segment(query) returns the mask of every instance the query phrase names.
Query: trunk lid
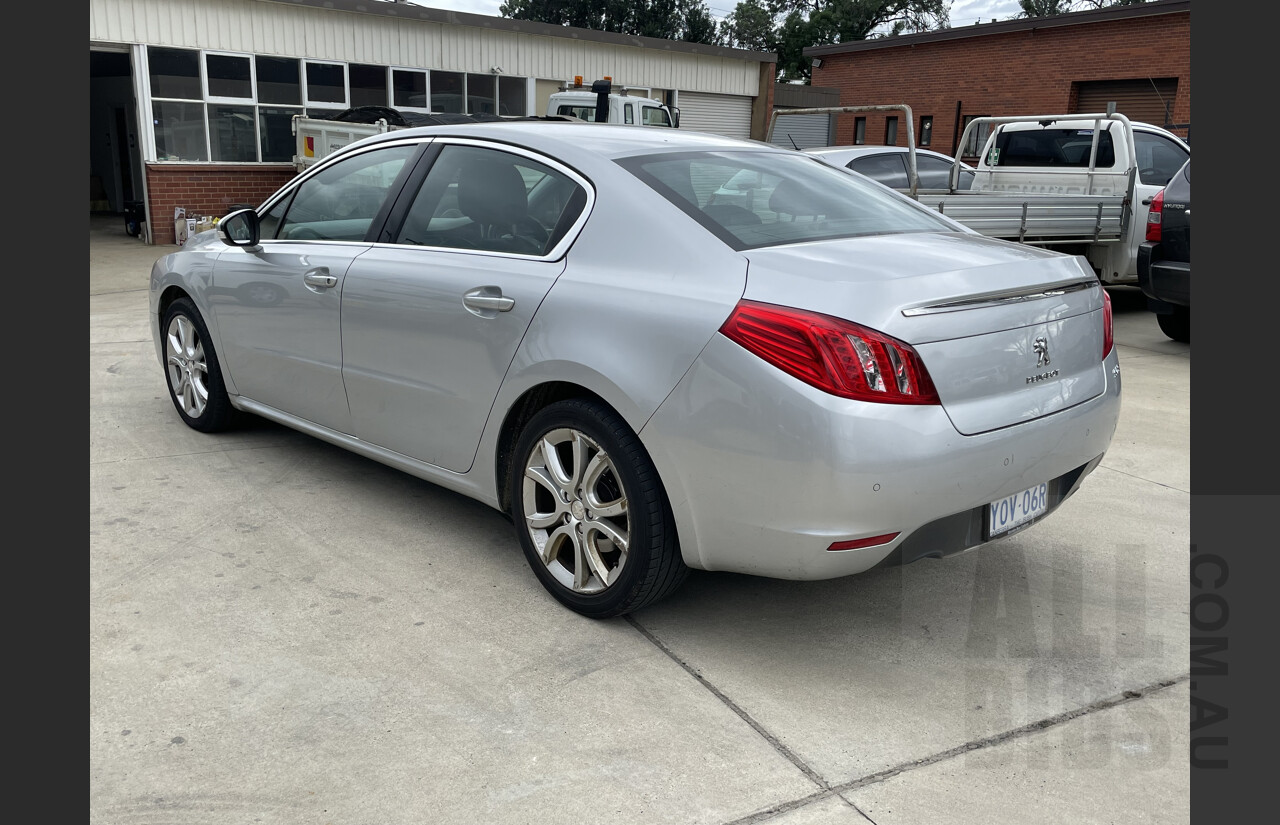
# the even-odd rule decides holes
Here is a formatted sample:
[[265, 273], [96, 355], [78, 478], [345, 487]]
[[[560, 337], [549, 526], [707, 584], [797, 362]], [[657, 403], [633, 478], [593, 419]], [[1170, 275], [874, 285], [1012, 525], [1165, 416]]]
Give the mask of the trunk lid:
[[1095, 276], [1084, 259], [965, 233], [914, 234], [845, 239], [749, 250], [748, 284], [743, 298], [823, 313], [864, 325], [911, 344], [920, 355], [936, 387], [943, 407], [960, 433], [972, 435], [1032, 420], [1087, 401], [1105, 391], [1106, 377], [1103, 368], [1103, 295]]

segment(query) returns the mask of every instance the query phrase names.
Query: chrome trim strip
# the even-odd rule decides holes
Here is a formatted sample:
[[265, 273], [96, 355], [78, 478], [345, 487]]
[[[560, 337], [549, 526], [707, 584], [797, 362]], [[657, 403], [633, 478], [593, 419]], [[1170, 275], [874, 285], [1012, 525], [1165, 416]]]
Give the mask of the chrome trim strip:
[[1060, 296], [1069, 293], [1101, 286], [1095, 278], [1056, 286], [1047, 289], [1039, 288], [1028, 290], [981, 295], [961, 300], [905, 309], [901, 311], [904, 316], [911, 317], [983, 308]]

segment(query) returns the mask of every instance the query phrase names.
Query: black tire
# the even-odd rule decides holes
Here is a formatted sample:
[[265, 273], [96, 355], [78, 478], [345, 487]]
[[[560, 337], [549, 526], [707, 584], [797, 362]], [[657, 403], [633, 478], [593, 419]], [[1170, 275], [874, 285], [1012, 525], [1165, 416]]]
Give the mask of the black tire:
[[187, 425], [199, 431], [209, 433], [225, 430], [232, 425], [236, 414], [225, 388], [218, 359], [205, 323], [192, 302], [185, 297], [174, 301], [165, 311], [161, 323], [166, 381], [174, 407]]
[[1190, 343], [1191, 333], [1190, 308], [1186, 306], [1175, 306], [1172, 313], [1157, 314], [1157, 321], [1163, 333], [1172, 340], [1184, 343]]
[[[539, 581], [561, 603], [584, 616], [600, 619], [618, 616], [654, 603], [676, 591], [689, 573], [682, 559], [669, 503], [651, 459], [637, 436], [617, 413], [597, 401], [571, 399], [551, 404], [533, 416], [518, 437], [511, 476], [511, 514], [523, 552]], [[616, 538], [625, 538], [625, 549], [618, 546]], [[580, 457], [574, 467], [575, 444]], [[541, 547], [550, 549], [545, 559]]]

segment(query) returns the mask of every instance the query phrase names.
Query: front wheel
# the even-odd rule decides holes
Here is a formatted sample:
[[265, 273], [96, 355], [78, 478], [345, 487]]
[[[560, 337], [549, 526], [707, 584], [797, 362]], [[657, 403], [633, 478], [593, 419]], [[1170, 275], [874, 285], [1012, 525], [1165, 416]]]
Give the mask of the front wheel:
[[194, 305], [188, 298], [180, 298], [172, 303], [165, 312], [162, 320], [165, 372], [171, 400], [186, 425], [203, 432], [214, 432], [226, 429], [232, 423], [234, 412], [223, 382], [218, 359], [206, 326]]
[[527, 561], [544, 587], [561, 603], [585, 616], [598, 619], [621, 615], [653, 603], [675, 591], [688, 575], [677, 542], [673, 517], [655, 467], [637, 436], [617, 413], [602, 404], [583, 398], [554, 403], [533, 416], [518, 439], [511, 485], [512, 518]]

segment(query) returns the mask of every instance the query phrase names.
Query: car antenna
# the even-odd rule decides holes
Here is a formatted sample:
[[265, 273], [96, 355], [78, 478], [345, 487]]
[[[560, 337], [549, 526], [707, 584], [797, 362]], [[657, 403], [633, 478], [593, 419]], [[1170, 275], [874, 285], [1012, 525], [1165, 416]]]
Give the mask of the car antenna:
[[801, 151], [795, 141], [792, 135], [789, 132], [787, 135], [788, 139], [792, 142], [793, 148], [797, 151]]

